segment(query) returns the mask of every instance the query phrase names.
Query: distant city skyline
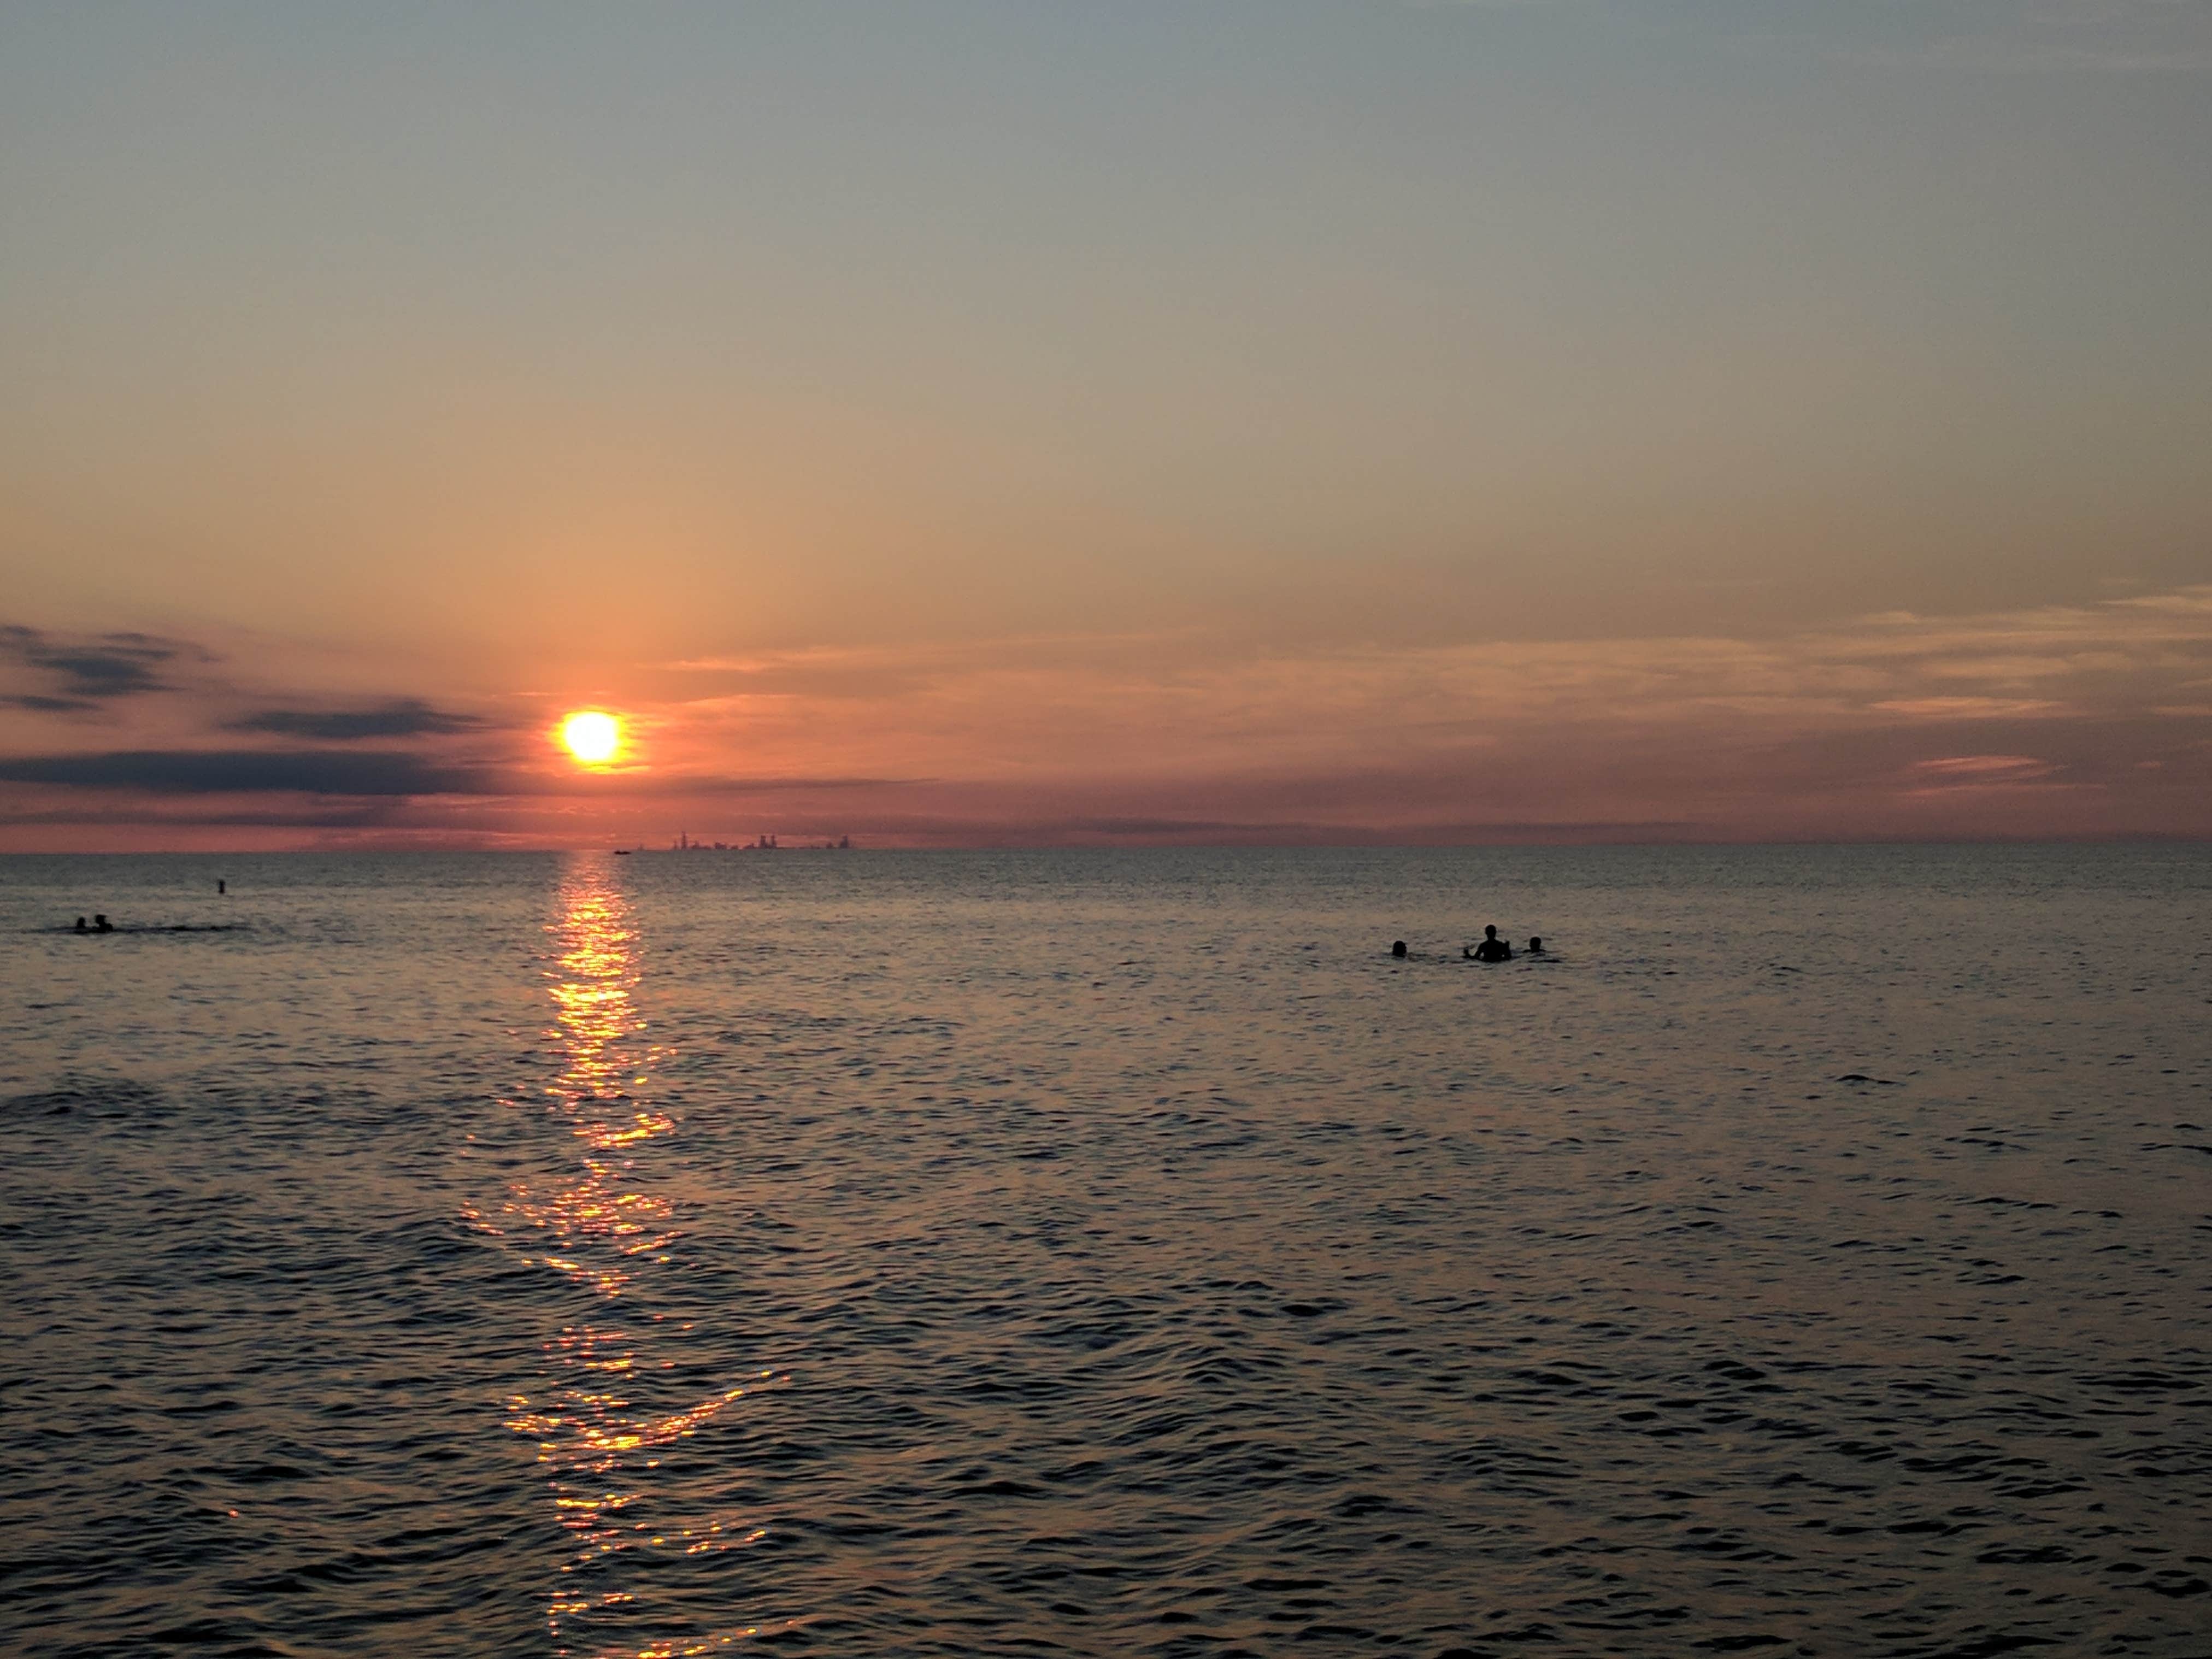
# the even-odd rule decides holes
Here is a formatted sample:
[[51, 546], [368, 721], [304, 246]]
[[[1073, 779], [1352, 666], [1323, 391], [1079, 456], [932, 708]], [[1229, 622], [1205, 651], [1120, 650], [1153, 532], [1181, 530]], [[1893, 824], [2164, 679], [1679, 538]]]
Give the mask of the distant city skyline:
[[[2182, 0], [1871, 5], [1245, 0], [1091, 7], [810, 5], [292, 9], [13, 7], [0, 36], [0, 849], [665, 844], [679, 833], [901, 845], [1962, 838], [2212, 834], [2212, 7]], [[556, 740], [577, 710], [616, 715], [623, 745], [598, 763]]]

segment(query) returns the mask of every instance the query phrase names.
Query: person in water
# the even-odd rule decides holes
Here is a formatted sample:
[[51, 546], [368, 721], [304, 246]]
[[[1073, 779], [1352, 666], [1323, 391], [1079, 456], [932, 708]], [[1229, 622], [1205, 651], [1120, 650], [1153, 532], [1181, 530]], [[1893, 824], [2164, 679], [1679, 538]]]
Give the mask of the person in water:
[[1405, 958], [1408, 953], [1408, 946], [1403, 939], [1394, 941], [1390, 952], [1395, 958]]
[[94, 932], [104, 933], [113, 932], [112, 926], [104, 913], [96, 913], [94, 918]]
[[88, 925], [87, 919], [81, 915], [76, 920], [74, 931], [78, 933], [85, 933], [90, 931]]
[[1486, 926], [1484, 941], [1464, 953], [1475, 961], [1487, 963], [1510, 961], [1513, 956], [1510, 945], [1498, 937], [1498, 930], [1495, 925]]
[[1532, 936], [1528, 941], [1527, 955], [1546, 954], [1540, 937]]

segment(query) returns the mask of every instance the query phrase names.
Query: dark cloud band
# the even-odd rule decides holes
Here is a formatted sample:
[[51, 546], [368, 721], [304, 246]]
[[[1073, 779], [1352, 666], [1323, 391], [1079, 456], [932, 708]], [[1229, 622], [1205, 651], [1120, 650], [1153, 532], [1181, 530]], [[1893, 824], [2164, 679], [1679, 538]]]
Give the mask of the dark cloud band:
[[269, 708], [227, 722], [224, 729], [331, 742], [349, 742], [457, 733], [478, 729], [483, 723], [475, 717], [438, 709], [419, 699], [401, 698], [365, 708]]
[[501, 786], [492, 775], [475, 769], [441, 766], [403, 752], [326, 750], [134, 750], [70, 754], [0, 760], [0, 781], [95, 789], [125, 789], [161, 793], [301, 793], [312, 794], [384, 797], [500, 793]]

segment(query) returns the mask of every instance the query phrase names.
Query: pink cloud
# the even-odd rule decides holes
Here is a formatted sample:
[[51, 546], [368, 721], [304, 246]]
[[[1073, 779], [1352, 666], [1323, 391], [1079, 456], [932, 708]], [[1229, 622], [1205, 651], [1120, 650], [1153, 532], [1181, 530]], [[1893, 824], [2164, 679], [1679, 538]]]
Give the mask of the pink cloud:
[[2057, 717], [2072, 712], [2063, 704], [2046, 700], [2010, 699], [1975, 696], [1939, 696], [1883, 701], [1870, 705], [1877, 711], [1914, 718], [1948, 720]]
[[1926, 759], [1913, 763], [1912, 769], [1922, 772], [1964, 776], [1986, 776], [1990, 775], [2030, 776], [2046, 775], [2053, 769], [2048, 763], [2029, 757], [2002, 755], [1970, 755]]
[[[1276, 647], [1180, 631], [726, 652], [646, 668], [590, 694], [634, 720], [637, 766], [618, 778], [579, 778], [541, 737], [569, 698], [550, 690], [477, 703], [484, 723], [420, 741], [412, 752], [470, 763], [509, 781], [465, 799], [431, 792], [392, 801], [374, 822], [340, 822], [343, 802], [296, 808], [304, 832], [415, 839], [657, 840], [678, 827], [733, 839], [763, 830], [916, 841], [1734, 838], [1934, 835], [2212, 833], [2212, 755], [2176, 721], [2212, 714], [2191, 687], [2212, 680], [2212, 587], [2084, 605], [1952, 617], [1897, 615], [1774, 639], [1705, 636]], [[50, 825], [130, 816], [116, 796], [21, 783], [0, 788], [0, 842], [69, 845]], [[130, 699], [97, 746], [131, 751], [210, 742], [228, 711], [179, 694]], [[0, 709], [0, 752], [53, 754], [88, 744], [65, 720]], [[137, 810], [171, 834], [193, 804], [149, 798]], [[276, 835], [284, 808], [266, 801], [224, 806]], [[465, 713], [470, 702], [431, 685], [395, 688]]]

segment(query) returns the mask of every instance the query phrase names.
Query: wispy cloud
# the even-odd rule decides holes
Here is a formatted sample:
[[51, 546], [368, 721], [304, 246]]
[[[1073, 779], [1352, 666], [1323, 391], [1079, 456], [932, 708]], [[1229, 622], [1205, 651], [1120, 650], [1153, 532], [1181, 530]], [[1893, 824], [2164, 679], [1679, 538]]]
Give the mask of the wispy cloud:
[[1918, 800], [1966, 793], [1985, 795], [1994, 792], [2014, 795], [2101, 788], [2104, 785], [2095, 781], [2063, 779], [2057, 776], [2060, 768], [2033, 757], [2010, 755], [1969, 755], [1932, 758], [1916, 762], [1908, 769], [1906, 797]]
[[1912, 763], [1914, 771], [1949, 777], [2036, 776], [2047, 775], [2051, 769], [2050, 764], [2035, 757], [2008, 755], [1972, 755], [1929, 758]]
[[1876, 711], [1917, 720], [1944, 720], [2045, 718], [2065, 715], [2070, 712], [2066, 705], [2051, 701], [1957, 696], [1939, 696], [1887, 700], [1870, 705]]
[[[684, 665], [698, 691], [661, 709], [672, 769], [732, 751], [792, 771], [813, 761], [854, 775], [925, 775], [1010, 813], [1018, 799], [1052, 800], [1096, 836], [1189, 835], [1198, 824], [1324, 823], [1370, 830], [1514, 823], [1534, 833], [1601, 823], [1765, 826], [1772, 832], [1900, 833], [1943, 791], [2081, 785], [2123, 769], [2153, 775], [2114, 787], [2159, 798], [2134, 817], [2116, 805], [2109, 823], [2212, 830], [2203, 806], [2179, 793], [2165, 769], [2135, 763], [2165, 757], [2176, 741], [2156, 709], [2189, 710], [2200, 700], [2182, 690], [2212, 668], [2212, 586], [2093, 604], [1951, 617], [1892, 613], [1777, 639], [1697, 636], [1266, 650], [1224, 640], [1065, 639], [771, 653]], [[1989, 735], [2010, 743], [2035, 732], [2039, 758], [1986, 763]]]
[[0, 625], [0, 662], [42, 687], [36, 690], [19, 690], [0, 698], [14, 707], [42, 713], [87, 713], [111, 701], [170, 689], [161, 672], [178, 659], [207, 660], [210, 653], [186, 641], [127, 630], [87, 635], [58, 635], [21, 625]]
[[288, 795], [319, 823], [339, 799], [397, 801], [409, 836], [592, 837], [611, 823], [726, 834], [860, 832], [912, 840], [1486, 840], [2212, 831], [2212, 586], [2093, 603], [1962, 616], [1890, 614], [1777, 637], [1691, 636], [1279, 647], [1189, 634], [1070, 635], [746, 653], [692, 659], [650, 671], [622, 704], [636, 731], [634, 764], [611, 774], [579, 774], [526, 722], [483, 721], [422, 697], [352, 702], [295, 696], [240, 712], [233, 698], [175, 738], [94, 750], [55, 740], [0, 763], [1, 809], [19, 823], [70, 796], [113, 804], [135, 796], [151, 816], [259, 811], [240, 797]]

